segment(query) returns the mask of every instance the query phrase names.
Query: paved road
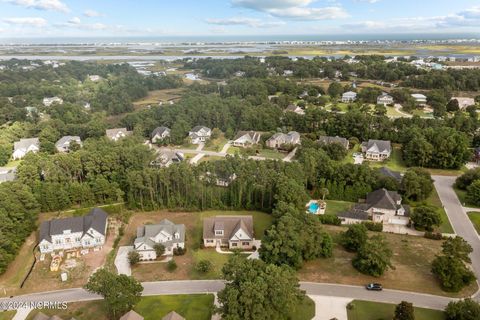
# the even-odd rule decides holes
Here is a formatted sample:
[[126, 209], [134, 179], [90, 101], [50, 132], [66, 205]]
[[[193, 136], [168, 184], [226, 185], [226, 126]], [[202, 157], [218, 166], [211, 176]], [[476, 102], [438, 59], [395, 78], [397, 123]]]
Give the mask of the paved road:
[[[452, 187], [457, 177], [447, 176], [433, 176], [435, 186], [455, 233], [465, 239], [473, 247], [473, 252], [471, 255], [472, 265], [478, 281], [480, 278], [480, 239], [477, 233], [468, 217], [465, 209], [460, 202]], [[475, 297], [479, 298], [479, 292], [477, 292]]]
[[[373, 292], [365, 290], [363, 287], [332, 284], [325, 284], [306, 282], [301, 282], [301, 287], [308, 295], [315, 295], [367, 300], [390, 303], [398, 303], [404, 300], [413, 302], [417, 306], [435, 309], [443, 309], [452, 299], [446, 297], [393, 290], [385, 290], [381, 292]], [[224, 286], [224, 282], [220, 280], [194, 280], [190, 281], [171, 281], [149, 282], [142, 283], [144, 287], [143, 295], [157, 295], [211, 293], [219, 292]], [[63, 302], [88, 301], [101, 299], [100, 296], [86, 292], [84, 289], [78, 288], [64, 290], [38, 293], [16, 297], [12, 299], [6, 298], [0, 299], [0, 304], [7, 301], [36, 302], [42, 301]]]

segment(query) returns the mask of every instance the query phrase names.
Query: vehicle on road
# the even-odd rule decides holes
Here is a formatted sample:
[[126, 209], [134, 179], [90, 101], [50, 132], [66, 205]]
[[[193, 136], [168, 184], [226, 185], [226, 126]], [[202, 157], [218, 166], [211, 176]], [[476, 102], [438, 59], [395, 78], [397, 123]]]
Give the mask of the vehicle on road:
[[366, 289], [372, 291], [382, 291], [383, 289], [382, 285], [377, 283], [371, 283], [366, 285]]

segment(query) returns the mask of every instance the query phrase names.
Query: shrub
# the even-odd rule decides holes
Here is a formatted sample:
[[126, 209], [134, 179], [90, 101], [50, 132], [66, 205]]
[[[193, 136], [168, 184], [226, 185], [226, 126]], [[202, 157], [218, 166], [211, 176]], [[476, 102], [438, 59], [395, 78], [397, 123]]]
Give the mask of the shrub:
[[186, 250], [185, 248], [177, 247], [179, 248], [174, 248], [173, 250], [173, 254], [176, 256], [181, 256], [185, 254]]
[[175, 261], [173, 259], [171, 260], [167, 263], [167, 270], [170, 272], [172, 272], [176, 270], [177, 269], [177, 265]]
[[195, 269], [195, 270], [201, 273], [207, 273], [211, 270], [213, 265], [212, 265], [211, 261], [207, 260], [201, 260], [196, 264]]
[[319, 215], [319, 219], [322, 224], [329, 225], [334, 225], [338, 226], [341, 225], [341, 219], [334, 215], [329, 215], [329, 214], [327, 215]]
[[367, 222], [362, 222], [369, 231], [378, 232], [382, 232], [383, 230], [383, 224], [381, 223], [377, 223], [370, 221], [365, 221]]
[[138, 252], [136, 251], [130, 251], [128, 254], [128, 260], [131, 266], [133, 266], [139, 263], [140, 261], [140, 256]]
[[159, 258], [165, 254], [165, 246], [161, 244], [158, 243], [154, 245], [154, 249], [156, 253], [157, 259]]

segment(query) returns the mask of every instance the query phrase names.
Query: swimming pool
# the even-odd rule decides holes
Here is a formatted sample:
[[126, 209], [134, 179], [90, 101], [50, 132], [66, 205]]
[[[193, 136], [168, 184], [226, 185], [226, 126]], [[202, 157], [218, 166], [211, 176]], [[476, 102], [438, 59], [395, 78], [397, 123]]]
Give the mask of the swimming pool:
[[316, 214], [319, 208], [319, 204], [315, 202], [312, 202], [309, 206], [308, 210], [309, 210], [310, 213], [315, 214]]

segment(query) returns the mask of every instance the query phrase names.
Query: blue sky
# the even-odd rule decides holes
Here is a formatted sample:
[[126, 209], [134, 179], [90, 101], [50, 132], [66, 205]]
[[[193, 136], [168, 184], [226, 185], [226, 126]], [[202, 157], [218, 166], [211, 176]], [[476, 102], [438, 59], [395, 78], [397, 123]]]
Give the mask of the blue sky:
[[480, 33], [480, 0], [281, 0], [109, 0], [0, 0], [0, 37], [52, 37], [75, 36], [173, 36], [206, 35], [332, 34], [387, 33]]

